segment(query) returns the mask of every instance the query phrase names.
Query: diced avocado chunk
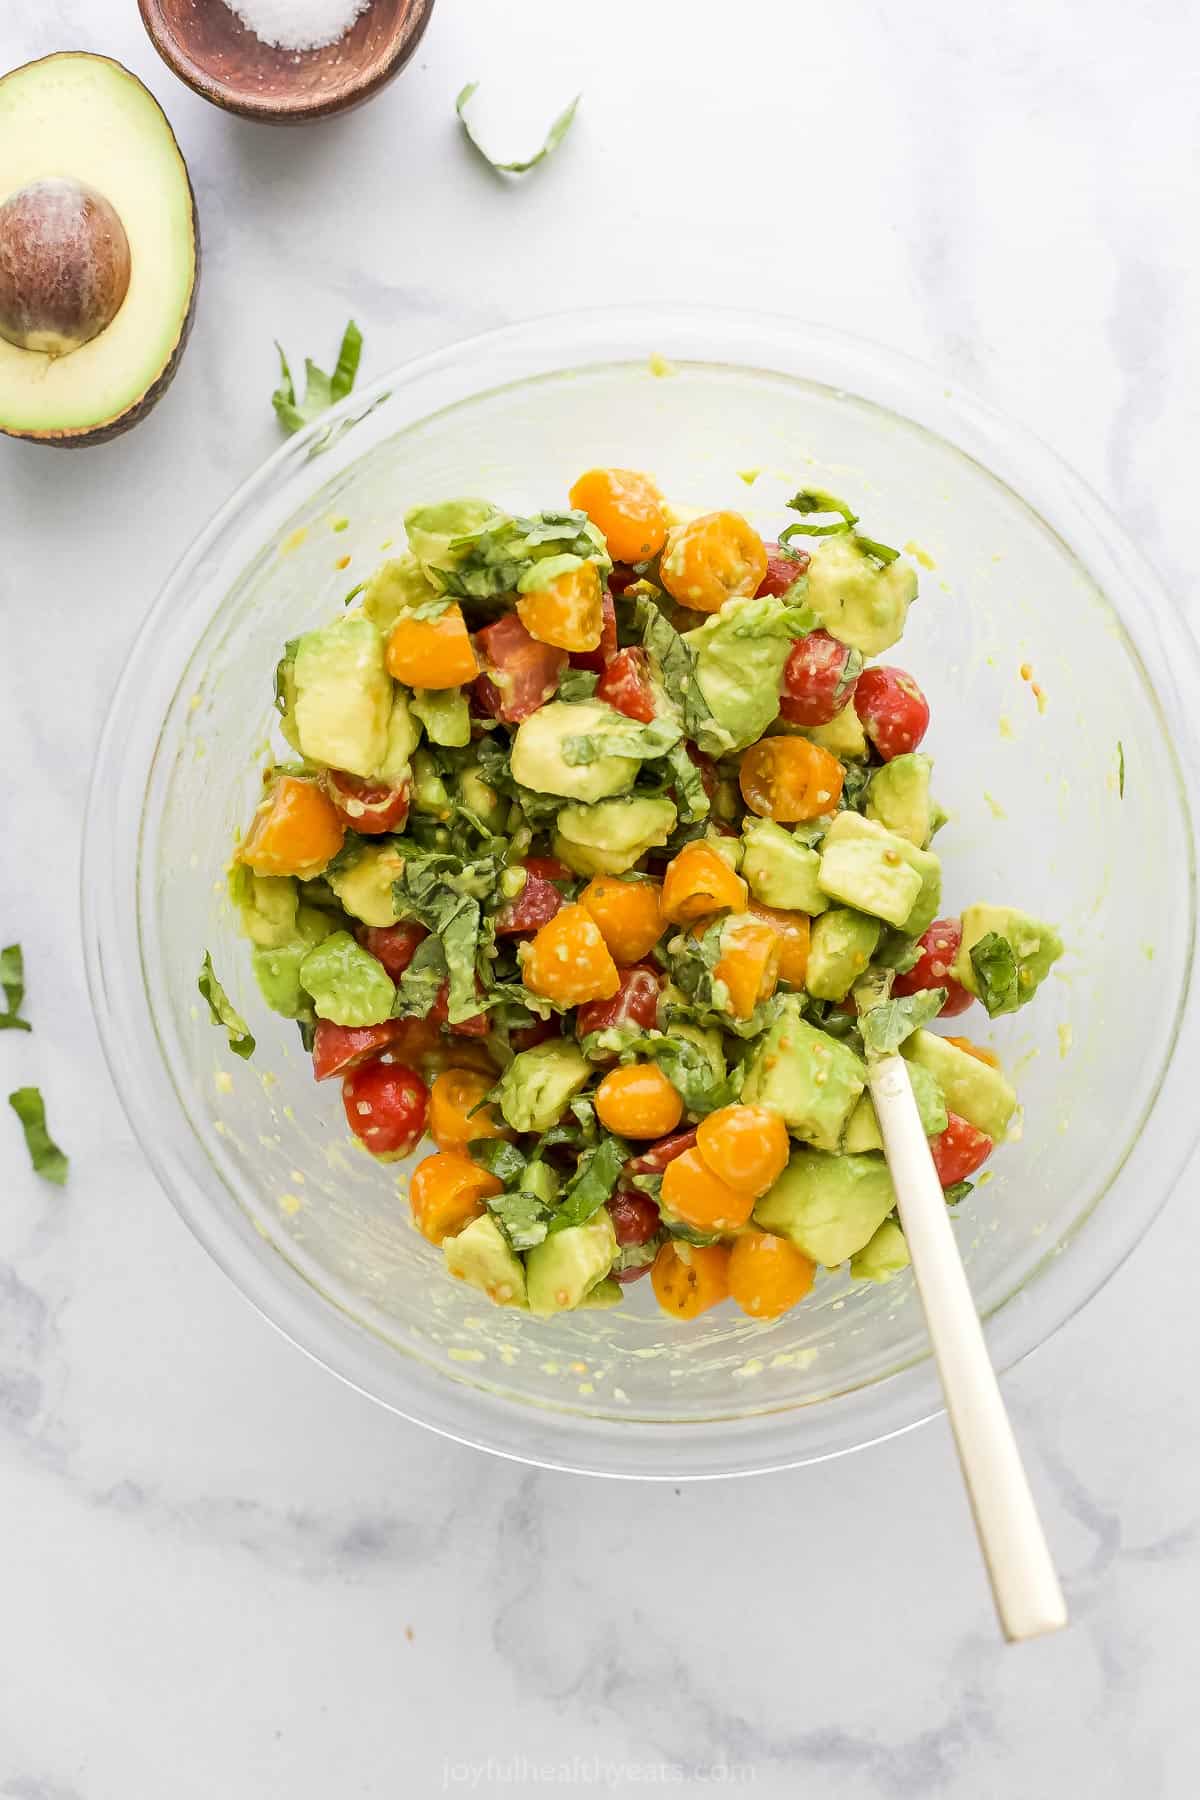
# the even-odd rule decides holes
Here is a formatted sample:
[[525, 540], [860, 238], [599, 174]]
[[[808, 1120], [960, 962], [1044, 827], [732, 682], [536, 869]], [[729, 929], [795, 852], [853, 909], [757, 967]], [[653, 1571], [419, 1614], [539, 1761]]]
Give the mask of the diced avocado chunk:
[[394, 685], [392, 708], [389, 717], [385, 753], [378, 772], [380, 781], [396, 787], [411, 777], [410, 763], [420, 741], [421, 727], [412, 712], [407, 691], [398, 685]]
[[403, 874], [404, 858], [388, 840], [371, 844], [365, 842], [354, 856], [347, 854], [345, 860], [326, 872], [326, 879], [345, 911], [369, 926], [385, 927], [395, 923], [398, 917], [393, 898], [393, 883]]
[[367, 581], [361, 604], [362, 611], [377, 627], [384, 637], [388, 636], [402, 613], [433, 597], [439, 590], [429, 581], [415, 556], [409, 555], [389, 560], [376, 569]]
[[499, 1082], [497, 1096], [499, 1106], [506, 1123], [515, 1130], [523, 1132], [544, 1132], [556, 1123], [572, 1099], [586, 1084], [592, 1073], [592, 1067], [575, 1043], [566, 1039], [555, 1039], [521, 1052], [515, 1056]]
[[383, 641], [377, 627], [366, 616], [350, 615], [300, 637], [295, 660], [295, 719], [300, 748], [306, 758], [365, 778], [376, 774], [386, 757], [394, 687], [385, 667]]
[[902, 1047], [902, 1054], [912, 1063], [921, 1065], [934, 1075], [940, 1085], [948, 1111], [965, 1119], [998, 1143], [1003, 1141], [1017, 1104], [1016, 1093], [1002, 1072], [936, 1034], [922, 1030], [913, 1034]]
[[903, 1232], [896, 1219], [888, 1218], [881, 1224], [865, 1247], [851, 1258], [850, 1273], [853, 1279], [884, 1283], [910, 1265], [910, 1257]]
[[410, 548], [427, 575], [436, 583], [438, 567], [453, 568], [460, 559], [461, 552], [450, 547], [460, 538], [468, 538], [497, 523], [505, 516], [490, 501], [474, 498], [461, 498], [413, 508], [405, 515], [404, 524]]
[[899, 755], [876, 770], [871, 779], [867, 795], [866, 816], [920, 848], [928, 844], [933, 833], [934, 807], [930, 791], [931, 759], [919, 753]]
[[900, 853], [889, 845], [859, 840], [832, 842], [828, 836], [822, 850], [819, 879], [823, 890], [832, 897], [898, 927], [905, 927], [921, 892], [921, 878], [908, 865]]
[[241, 863], [234, 863], [230, 869], [228, 883], [230, 897], [237, 909], [242, 934], [260, 948], [275, 948], [295, 938], [298, 889], [295, 878], [260, 876]]
[[817, 851], [802, 843], [789, 831], [775, 822], [747, 816], [743, 823], [744, 846], [741, 871], [753, 894], [762, 904], [780, 909], [800, 911], [813, 915], [823, 912], [829, 903], [818, 882], [820, 859]]
[[864, 728], [852, 700], [826, 725], [804, 728], [802, 735], [842, 760], [865, 760], [868, 755], [868, 744]]
[[676, 806], [667, 796], [633, 796], [623, 799], [604, 800], [593, 805], [569, 804], [557, 816], [554, 853], [577, 874], [588, 876], [601, 873], [617, 875], [630, 870], [651, 849], [665, 845], [676, 823]]
[[866, 656], [876, 656], [896, 643], [903, 632], [909, 605], [917, 598], [918, 584], [914, 568], [898, 559], [881, 566], [853, 533], [842, 533], [821, 539], [812, 549], [805, 598], [826, 629], [839, 640], [861, 651]]
[[429, 743], [450, 747], [462, 747], [470, 742], [470, 713], [465, 691], [459, 687], [439, 690], [414, 690], [411, 697], [411, 712], [423, 723]]
[[980, 903], [965, 908], [962, 915], [962, 940], [950, 973], [969, 991], [982, 999], [991, 1017], [1013, 1012], [1031, 999], [1064, 949], [1062, 939], [1053, 927], [1017, 909]]
[[609, 1277], [604, 1277], [587, 1292], [579, 1304], [581, 1308], [607, 1309], [621, 1304], [624, 1296], [623, 1289], [620, 1283]]
[[295, 710], [296, 703], [295, 658], [299, 639], [294, 639], [285, 644], [284, 653], [277, 664], [275, 674], [275, 705], [280, 717], [280, 730], [287, 744], [300, 755], [301, 749], [296, 725]]
[[781, 678], [794, 642], [800, 634], [788, 620], [788, 607], [775, 597], [730, 599], [700, 627], [684, 634], [684, 641], [696, 658], [695, 681], [729, 750], [741, 749], [757, 741], [778, 715]]
[[866, 1066], [848, 1046], [807, 1023], [802, 1017], [799, 996], [787, 996], [774, 1023], [757, 1044], [747, 1066], [741, 1097], [744, 1103], [774, 1106], [793, 1133], [822, 1149], [836, 1151], [850, 1115], [866, 1085]]
[[868, 966], [879, 939], [880, 927], [878, 920], [850, 908], [838, 907], [825, 912], [813, 922], [810, 951], [805, 980], [806, 989], [816, 998], [831, 1001], [843, 1000], [855, 982]]
[[527, 1304], [525, 1269], [520, 1259], [512, 1250], [495, 1220], [489, 1214], [472, 1220], [462, 1231], [443, 1240], [442, 1249], [448, 1272], [483, 1292], [494, 1303], [501, 1306], [523, 1307]]
[[450, 819], [453, 810], [451, 798], [431, 753], [427, 750], [419, 750], [413, 755], [411, 768], [412, 780], [410, 802], [413, 812], [443, 820]]
[[[851, 811], [842, 811], [831, 823], [822, 845], [822, 858], [829, 847], [862, 842], [873, 846], [877, 852], [888, 848], [920, 878], [919, 891], [907, 918], [899, 922], [899, 928], [909, 937], [920, 937], [937, 916], [941, 898], [941, 861], [933, 850], [921, 849], [872, 820], [866, 819]], [[852, 895], [836, 895], [865, 911], [872, 911]], [[883, 866], [889, 870], [895, 866], [889, 862]], [[826, 886], [823, 873], [822, 886]]]
[[554, 1232], [527, 1253], [526, 1264], [527, 1293], [530, 1309], [535, 1315], [545, 1317], [579, 1306], [588, 1293], [607, 1276], [616, 1256], [617, 1246], [612, 1220], [606, 1209], [602, 1208], [585, 1223]]
[[[940, 1085], [931, 1071], [915, 1061], [908, 1066], [923, 1131], [927, 1137], [936, 1136], [946, 1129], [948, 1121], [945, 1101]], [[843, 1150], [851, 1154], [883, 1150], [883, 1139], [870, 1093], [864, 1092], [848, 1122], [842, 1144]]]
[[311, 995], [317, 1016], [343, 1026], [357, 1027], [381, 1023], [390, 1017], [395, 995], [394, 985], [377, 959], [357, 944], [349, 932], [340, 930], [332, 933], [308, 952], [299, 967], [300, 985]]
[[271, 948], [256, 947], [252, 953], [253, 970], [263, 999], [272, 1010], [285, 1017], [295, 1019], [311, 1013], [312, 1007], [309, 997], [300, 985], [300, 968], [309, 951], [327, 937], [333, 928], [330, 918], [314, 908], [300, 905], [293, 923], [293, 936], [289, 941]]
[[897, 1202], [886, 1161], [876, 1155], [830, 1155], [814, 1148], [794, 1151], [782, 1176], [754, 1208], [753, 1221], [769, 1232], [787, 1237], [813, 1262], [834, 1268], [864, 1248]]
[[514, 779], [534, 791], [592, 803], [630, 790], [640, 766], [639, 760], [618, 755], [602, 755], [590, 763], [569, 765], [564, 758], [565, 739], [585, 735], [600, 738], [627, 730], [629, 722], [614, 709], [599, 701], [566, 702], [554, 701], [543, 706], [520, 724], [512, 740], [510, 766]]

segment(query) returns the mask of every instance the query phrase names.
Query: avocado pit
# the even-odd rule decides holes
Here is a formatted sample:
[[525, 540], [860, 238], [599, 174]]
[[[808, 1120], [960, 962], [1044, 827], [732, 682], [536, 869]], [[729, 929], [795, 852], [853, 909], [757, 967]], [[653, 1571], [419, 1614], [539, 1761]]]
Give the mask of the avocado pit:
[[67, 355], [94, 339], [111, 324], [125, 300], [130, 283], [131, 257], [129, 241], [117, 211], [104, 196], [80, 181], [56, 178], [31, 181], [0, 206], [0, 335], [15, 347], [56, 357]]

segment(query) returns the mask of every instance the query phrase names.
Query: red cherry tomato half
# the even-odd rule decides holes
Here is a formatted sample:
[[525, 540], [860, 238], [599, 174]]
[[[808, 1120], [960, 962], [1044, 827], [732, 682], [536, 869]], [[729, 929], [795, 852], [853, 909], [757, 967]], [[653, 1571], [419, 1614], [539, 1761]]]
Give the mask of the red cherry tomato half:
[[419, 944], [428, 934], [426, 928], [416, 923], [404, 922], [393, 926], [381, 928], [363, 926], [357, 933], [359, 942], [380, 961], [393, 981], [398, 981], [410, 964]]
[[324, 786], [339, 818], [346, 827], [362, 835], [376, 835], [401, 830], [407, 818], [409, 807], [409, 784], [405, 782], [397, 786], [368, 781], [340, 770], [328, 769], [324, 775]]
[[647, 724], [653, 721], [655, 715], [653, 690], [651, 685], [647, 652], [639, 647], [631, 647], [617, 652], [608, 663], [596, 688], [596, 697], [631, 719]]
[[616, 995], [609, 999], [588, 1002], [578, 1007], [576, 1013], [576, 1035], [580, 1039], [591, 1033], [627, 1023], [636, 1024], [646, 1031], [656, 1026], [660, 984], [660, 972], [649, 964], [637, 964], [618, 971], [621, 984]]
[[347, 1028], [326, 1020], [317, 1020], [313, 1043], [313, 1060], [314, 1078], [318, 1081], [345, 1074], [389, 1048], [400, 1034], [403, 1021], [389, 1020], [381, 1024], [357, 1028]]
[[640, 1245], [649, 1241], [659, 1228], [659, 1208], [649, 1196], [636, 1192], [617, 1192], [606, 1204], [613, 1223], [616, 1240], [619, 1246]]
[[892, 991], [895, 997], [904, 997], [930, 988], [945, 987], [948, 995], [938, 1016], [949, 1017], [959, 1015], [972, 1004], [973, 997], [965, 987], [951, 977], [950, 970], [959, 948], [962, 934], [961, 921], [955, 917], [936, 920], [919, 940], [922, 954], [912, 969], [896, 976]]
[[780, 707], [782, 716], [791, 722], [805, 726], [815, 726], [829, 723], [854, 697], [862, 666], [861, 655], [819, 628], [795, 642], [785, 667]]
[[[618, 647], [617, 626], [613, 593], [606, 588], [602, 596], [602, 627], [600, 643], [596, 650], [571, 653], [569, 659], [571, 666], [600, 674], [617, 653]], [[634, 579], [631, 572], [630, 579]]]
[[354, 1070], [343, 1082], [343, 1103], [350, 1128], [373, 1154], [387, 1156], [407, 1154], [415, 1147], [425, 1131], [429, 1094], [425, 1083], [414, 1070], [402, 1064], [377, 1059]]
[[697, 1130], [693, 1128], [661, 1138], [623, 1166], [622, 1176], [662, 1173], [671, 1161], [696, 1145], [697, 1139]]
[[497, 914], [495, 928], [498, 935], [533, 932], [553, 918], [563, 904], [562, 894], [553, 884], [534, 874], [527, 872], [525, 884], [517, 897], [504, 905]]
[[485, 710], [501, 721], [514, 723], [526, 719], [554, 695], [559, 677], [568, 660], [565, 652], [534, 639], [514, 612], [506, 614], [477, 634], [477, 642], [486, 667], [474, 686], [475, 695]]
[[633, 584], [640, 578], [633, 566], [625, 563], [615, 562], [608, 578], [609, 589], [613, 595], [620, 596]]
[[945, 1188], [968, 1178], [980, 1168], [990, 1155], [994, 1147], [993, 1139], [959, 1116], [949, 1112], [947, 1129], [930, 1140], [930, 1148], [941, 1185]]
[[808, 568], [810, 557], [808, 552], [797, 551], [790, 554], [777, 543], [768, 542], [764, 544], [767, 554], [767, 570], [758, 588], [756, 597], [769, 596], [781, 596]]
[[[448, 1022], [448, 1003], [449, 985], [447, 980], [442, 985], [430, 1011], [426, 1016], [427, 1022], [444, 1027], [453, 1035], [468, 1037], [486, 1037], [490, 1029], [487, 1013], [482, 1012], [453, 1024]], [[479, 983], [476, 977], [476, 987], [479, 992]]]
[[866, 669], [859, 678], [854, 695], [855, 707], [867, 735], [885, 762], [916, 750], [924, 736], [930, 722], [930, 709], [922, 692], [912, 677], [897, 667], [878, 665]]

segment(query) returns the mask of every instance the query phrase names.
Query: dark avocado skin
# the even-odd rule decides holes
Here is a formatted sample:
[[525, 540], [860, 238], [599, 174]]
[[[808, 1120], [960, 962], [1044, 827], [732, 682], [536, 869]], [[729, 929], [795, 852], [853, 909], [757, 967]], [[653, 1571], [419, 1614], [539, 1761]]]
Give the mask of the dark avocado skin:
[[[87, 429], [57, 433], [51, 431], [34, 433], [8, 429], [0, 425], [0, 434], [23, 442], [57, 448], [88, 448], [113, 440], [131, 429], [145, 418], [170, 387], [191, 334], [201, 271], [201, 235], [195, 196], [189, 169], [169, 121], [163, 113], [164, 122], [174, 144], [187, 182], [194, 244], [194, 272], [189, 304], [172, 354], [156, 380], [129, 408], [111, 420]], [[108, 58], [133, 80], [139, 79], [115, 59]], [[54, 60], [47, 56], [23, 67], [34, 67], [36, 62]]]

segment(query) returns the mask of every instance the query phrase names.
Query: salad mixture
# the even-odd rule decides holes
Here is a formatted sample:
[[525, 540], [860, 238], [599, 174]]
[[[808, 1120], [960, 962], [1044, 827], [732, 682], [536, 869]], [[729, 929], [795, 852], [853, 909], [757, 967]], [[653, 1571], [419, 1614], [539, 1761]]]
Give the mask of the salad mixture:
[[[918, 578], [896, 551], [865, 536], [841, 499], [807, 490], [787, 503], [797, 517], [768, 543], [734, 510], [697, 515], [669, 506], [646, 474], [592, 468], [570, 489], [569, 508], [516, 517], [474, 498], [418, 507], [406, 516], [408, 553], [379, 567], [337, 618], [285, 645], [275, 697], [291, 758], [265, 770], [263, 797], [237, 850], [229, 881], [267, 1005], [298, 1023], [319, 1083], [339, 1079], [349, 1128], [376, 1159], [399, 1160], [433, 1139], [410, 1179], [411, 1216], [455, 1277], [534, 1315], [616, 1303], [645, 1274], [666, 1313], [687, 1320], [728, 1298], [754, 1319], [773, 1318], [805, 1298], [819, 1266], [882, 1282], [909, 1261], [866, 1079], [869, 1055], [902, 1049], [948, 1203], [956, 1201], [1011, 1126], [1017, 1097], [991, 1051], [927, 1028], [979, 1004], [994, 1018], [1029, 1002], [1063, 948], [1054, 929], [1009, 906], [977, 903], [941, 917], [941, 862], [930, 844], [946, 818], [931, 794], [927, 702], [911, 674], [877, 659], [899, 641]], [[206, 962], [206, 993], [242, 1054], [252, 1042]]]

